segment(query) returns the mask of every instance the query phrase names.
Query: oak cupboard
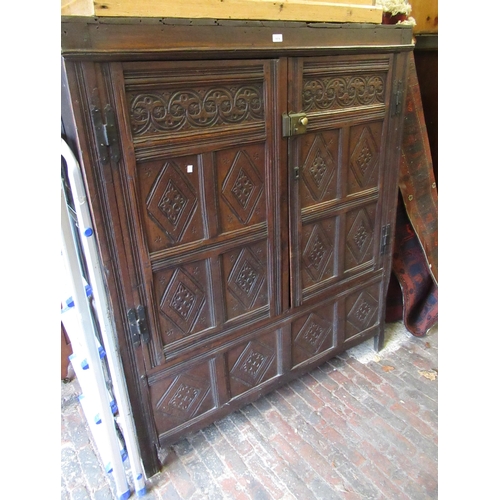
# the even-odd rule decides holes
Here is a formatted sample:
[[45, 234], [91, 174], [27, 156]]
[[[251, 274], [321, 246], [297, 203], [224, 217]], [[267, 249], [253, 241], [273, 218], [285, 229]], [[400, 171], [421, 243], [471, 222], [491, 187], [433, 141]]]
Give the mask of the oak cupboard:
[[65, 136], [78, 155], [84, 172], [111, 307], [146, 472], [151, 475], [160, 469], [159, 451], [189, 431], [199, 429], [298, 376], [348, 348], [373, 337], [377, 348], [383, 343], [384, 300], [390, 274], [392, 232], [397, 196], [397, 181], [408, 54], [413, 48], [411, 27], [378, 25], [218, 21], [210, 20], [62, 18], [63, 127]]

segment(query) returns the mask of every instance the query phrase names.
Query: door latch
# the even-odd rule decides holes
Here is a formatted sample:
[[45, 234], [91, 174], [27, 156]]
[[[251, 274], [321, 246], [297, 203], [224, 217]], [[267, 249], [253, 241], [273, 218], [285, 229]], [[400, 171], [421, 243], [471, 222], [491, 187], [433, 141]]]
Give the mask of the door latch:
[[285, 113], [282, 115], [283, 133], [283, 137], [287, 137], [304, 134], [307, 132], [308, 118], [306, 114], [302, 112], [298, 113], [291, 112], [289, 113]]

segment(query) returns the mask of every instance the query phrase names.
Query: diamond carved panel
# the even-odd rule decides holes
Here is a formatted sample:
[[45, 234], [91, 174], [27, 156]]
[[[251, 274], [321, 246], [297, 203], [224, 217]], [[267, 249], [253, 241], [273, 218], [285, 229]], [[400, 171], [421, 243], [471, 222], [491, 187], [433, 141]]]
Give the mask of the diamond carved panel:
[[356, 216], [353, 223], [350, 228], [347, 235], [346, 242], [347, 246], [351, 252], [358, 264], [362, 263], [366, 255], [368, 250], [371, 246], [373, 239], [373, 229], [372, 224], [366, 210], [362, 209]]
[[246, 309], [250, 309], [254, 303], [265, 279], [265, 270], [254, 255], [248, 248], [244, 248], [240, 253], [235, 262], [228, 279], [228, 289], [232, 294]]
[[333, 248], [328, 237], [320, 226], [316, 223], [310, 235], [302, 255], [304, 267], [310, 276], [315, 281], [320, 281], [324, 274], [329, 260], [332, 254]]
[[296, 346], [300, 347], [311, 355], [318, 353], [327, 337], [331, 334], [332, 329], [330, 324], [313, 312], [308, 318], [296, 336], [294, 341]]
[[246, 224], [250, 219], [253, 213], [257, 203], [263, 191], [263, 182], [256, 168], [249, 155], [244, 150], [240, 150], [236, 155], [222, 186], [222, 197], [232, 211], [242, 224]]
[[177, 165], [173, 162], [168, 162], [161, 170], [147, 198], [146, 205], [148, 215], [173, 243], [178, 243], [189, 224], [197, 204], [196, 194], [189, 182], [187, 181]]
[[363, 291], [358, 297], [349, 311], [347, 315], [347, 320], [350, 325], [354, 327], [355, 331], [360, 332], [372, 326], [374, 317], [375, 317], [378, 311], [378, 302], [369, 292]]
[[378, 159], [379, 157], [377, 144], [369, 128], [365, 126], [355, 146], [350, 159], [350, 169], [360, 187], [365, 187], [371, 178], [378, 163]]
[[169, 319], [174, 323], [185, 333], [189, 333], [194, 325], [206, 300], [204, 291], [196, 281], [186, 273], [180, 269], [176, 269], [163, 294], [160, 303], [160, 311]]
[[324, 198], [326, 191], [337, 168], [337, 164], [330, 153], [322, 135], [317, 134], [309, 150], [302, 168], [302, 176], [305, 184], [314, 199], [319, 202]]
[[273, 350], [263, 343], [256, 341], [251, 341], [245, 348], [239, 357], [231, 370], [230, 374], [232, 378], [236, 379], [249, 387], [253, 387], [259, 383], [275, 358]]
[[175, 379], [161, 398], [156, 405], [156, 409], [167, 416], [172, 416], [178, 418], [182, 418], [186, 420], [192, 417], [197, 411], [210, 390], [210, 382], [211, 381], [190, 375], [183, 374]]

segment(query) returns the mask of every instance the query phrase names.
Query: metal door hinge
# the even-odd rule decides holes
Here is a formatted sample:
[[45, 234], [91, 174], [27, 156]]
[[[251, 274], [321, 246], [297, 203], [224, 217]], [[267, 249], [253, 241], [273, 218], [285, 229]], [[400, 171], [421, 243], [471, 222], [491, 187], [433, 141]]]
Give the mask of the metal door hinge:
[[115, 162], [119, 161], [121, 157], [118, 138], [118, 131], [116, 125], [115, 115], [114, 111], [108, 103], [104, 109], [104, 115], [105, 121], [103, 122], [101, 113], [98, 107], [94, 105], [91, 106], [91, 115], [96, 137], [98, 142], [98, 152], [101, 165], [104, 165], [108, 163], [110, 158]]
[[395, 84], [395, 88], [393, 96], [392, 106], [392, 110], [391, 114], [394, 116], [400, 115], [402, 111], [403, 105], [403, 83], [401, 79]]
[[150, 334], [147, 325], [144, 306], [140, 305], [136, 307], [138, 308], [128, 310], [127, 315], [132, 334], [132, 338], [134, 346], [140, 345], [142, 339], [145, 344], [149, 343], [150, 339]]
[[291, 112], [289, 113], [283, 113], [282, 117], [283, 133], [283, 137], [289, 137], [291, 136], [305, 134], [307, 130], [308, 119], [305, 112], [297, 113]]
[[388, 225], [382, 226], [380, 251], [381, 255], [385, 255], [387, 252], [389, 246], [390, 234], [390, 230], [391, 228], [389, 223]]

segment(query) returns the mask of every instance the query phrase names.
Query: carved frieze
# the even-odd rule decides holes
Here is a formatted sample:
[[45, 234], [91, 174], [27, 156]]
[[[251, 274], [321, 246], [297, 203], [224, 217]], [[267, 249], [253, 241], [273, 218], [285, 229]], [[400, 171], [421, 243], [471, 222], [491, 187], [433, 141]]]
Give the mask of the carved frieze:
[[234, 85], [229, 87], [203, 87], [195, 89], [184, 89], [149, 92], [135, 92], [129, 95], [129, 109], [132, 133], [134, 137], [150, 133], [167, 132], [176, 132], [193, 129], [204, 129], [209, 127], [239, 124], [245, 122], [261, 121], [264, 117], [263, 92], [263, 84], [248, 85], [244, 84], [238, 86]]
[[369, 75], [365, 76], [331, 76], [308, 78], [304, 79], [302, 96], [303, 104], [303, 110], [307, 112], [338, 109], [375, 104], [384, 102], [385, 96], [385, 78], [381, 75]]

